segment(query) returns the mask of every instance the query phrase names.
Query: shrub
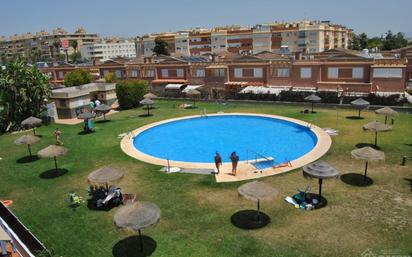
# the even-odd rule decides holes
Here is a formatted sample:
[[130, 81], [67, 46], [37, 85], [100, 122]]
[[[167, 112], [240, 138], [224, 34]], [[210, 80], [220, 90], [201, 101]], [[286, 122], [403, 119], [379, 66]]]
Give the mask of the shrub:
[[106, 83], [111, 83], [115, 81], [116, 80], [116, 76], [114, 72], [110, 72], [108, 73], [104, 76], [104, 78]]
[[147, 91], [147, 81], [141, 80], [132, 80], [128, 81], [122, 81], [117, 83], [116, 86], [116, 93], [120, 108], [123, 109], [128, 109], [133, 108], [139, 106], [139, 102], [142, 100], [144, 95]]
[[92, 75], [88, 72], [84, 70], [79, 69], [68, 73], [64, 76], [64, 85], [67, 87], [77, 86], [89, 83], [92, 81]]

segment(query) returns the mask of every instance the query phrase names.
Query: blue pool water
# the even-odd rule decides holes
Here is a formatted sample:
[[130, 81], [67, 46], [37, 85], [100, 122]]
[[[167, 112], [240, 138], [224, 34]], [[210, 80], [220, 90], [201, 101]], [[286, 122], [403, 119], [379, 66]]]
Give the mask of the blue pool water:
[[215, 152], [219, 151], [224, 162], [230, 162], [229, 156], [231, 152], [236, 151], [241, 161], [246, 160], [254, 160], [258, 158], [270, 157], [274, 159], [274, 163], [281, 163], [287, 160], [291, 161], [300, 157], [312, 150], [316, 144], [318, 137], [308, 128], [295, 123], [279, 119], [248, 115], [223, 115], [221, 116], [198, 117], [169, 122], [147, 129], [135, 137], [133, 143], [138, 150], [144, 153], [159, 158], [187, 162], [200, 162], [213, 163]]

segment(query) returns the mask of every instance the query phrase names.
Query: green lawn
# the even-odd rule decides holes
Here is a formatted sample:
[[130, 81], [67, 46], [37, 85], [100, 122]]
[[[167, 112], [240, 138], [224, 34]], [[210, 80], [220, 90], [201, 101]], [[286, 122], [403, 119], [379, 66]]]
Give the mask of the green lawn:
[[285, 174], [262, 179], [281, 190], [282, 196], [278, 201], [262, 203], [263, 210], [272, 217], [272, 224], [257, 231], [243, 231], [231, 225], [230, 216], [238, 210], [254, 208], [255, 204], [238, 196], [236, 188], [243, 183], [216, 184], [213, 175], [165, 174], [159, 171], [160, 167], [144, 163], [129, 157], [121, 151], [118, 135], [149, 123], [173, 117], [200, 114], [205, 107], [208, 113], [220, 111], [229, 112], [250, 112], [282, 115], [312, 122], [321, 127], [339, 128], [341, 134], [333, 139], [332, 149], [323, 158], [344, 173], [353, 171], [362, 172], [364, 163], [350, 158], [350, 153], [357, 143], [373, 143], [373, 133], [362, 131], [361, 125], [377, 118], [383, 120], [372, 112], [363, 112], [365, 120], [349, 120], [344, 117], [358, 114], [355, 110], [318, 109], [318, 114], [299, 114], [300, 110], [309, 107], [266, 104], [230, 104], [226, 106], [210, 103], [199, 103], [199, 109], [185, 110], [177, 109], [178, 101], [158, 101], [158, 107], [152, 117], [138, 117], [146, 111], [139, 109], [124, 111], [108, 117], [111, 121], [107, 123], [96, 123], [96, 132], [89, 135], [79, 135], [82, 125], [68, 126], [58, 125], [42, 126], [37, 132], [43, 136], [40, 142], [32, 147], [35, 152], [54, 142], [53, 131], [57, 126], [62, 132], [62, 140], [70, 151], [67, 156], [58, 159], [60, 167], [70, 170], [66, 175], [52, 179], [39, 178], [41, 173], [54, 167], [53, 159], [43, 159], [31, 163], [21, 164], [15, 161], [27, 154], [27, 148], [13, 143], [22, 134], [0, 135], [0, 199], [14, 199], [12, 210], [42, 242], [59, 256], [70, 257], [98, 257], [113, 256], [112, 249], [116, 243], [133, 234], [126, 231], [117, 231], [113, 224], [114, 209], [108, 212], [94, 211], [82, 206], [74, 211], [66, 205], [67, 192], [74, 191], [86, 198], [87, 176], [90, 172], [104, 165], [113, 165], [125, 170], [125, 177], [120, 184], [124, 191], [138, 194], [139, 199], [156, 203], [162, 211], [160, 223], [156, 226], [145, 230], [144, 234], [156, 239], [157, 249], [152, 256], [358, 256], [368, 248], [377, 253], [381, 251], [394, 251], [404, 255], [411, 252], [412, 238], [412, 203], [411, 186], [405, 178], [412, 179], [412, 159], [405, 168], [399, 165], [402, 156], [412, 157], [412, 115], [403, 113], [396, 120], [393, 131], [379, 134], [379, 144], [388, 157], [384, 163], [371, 164], [369, 174], [376, 183], [364, 189], [350, 186], [338, 180], [324, 181], [324, 195], [329, 201], [329, 205], [324, 209], [313, 211], [301, 211], [282, 201], [284, 196], [294, 194], [297, 188], [303, 188], [309, 184], [316, 193], [317, 180], [305, 180], [300, 169]]

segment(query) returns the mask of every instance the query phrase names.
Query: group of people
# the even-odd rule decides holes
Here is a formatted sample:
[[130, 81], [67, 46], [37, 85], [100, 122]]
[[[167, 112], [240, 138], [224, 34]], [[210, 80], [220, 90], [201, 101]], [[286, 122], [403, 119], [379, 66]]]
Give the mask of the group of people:
[[100, 106], [101, 102], [97, 99], [93, 101], [90, 101], [89, 107], [91, 112], [95, 112], [94, 111], [95, 108]]
[[[239, 160], [239, 157], [236, 152], [232, 152], [229, 158], [231, 158], [230, 159], [232, 163], [232, 175], [235, 176], [236, 176], [237, 168]], [[222, 164], [222, 158], [219, 152], [216, 152], [214, 159], [216, 168], [217, 170], [216, 174], [219, 174], [220, 172], [220, 168]]]
[[123, 203], [123, 194], [120, 188], [115, 186], [106, 187], [98, 186], [90, 186], [89, 191], [88, 189], [89, 195], [95, 202], [97, 207], [99, 208], [110, 205], [118, 206], [118, 205]]

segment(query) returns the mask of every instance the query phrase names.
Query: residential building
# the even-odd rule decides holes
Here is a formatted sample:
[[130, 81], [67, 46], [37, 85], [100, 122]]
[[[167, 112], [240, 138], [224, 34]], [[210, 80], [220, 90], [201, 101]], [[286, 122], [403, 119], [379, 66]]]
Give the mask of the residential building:
[[293, 52], [314, 53], [336, 48], [348, 48], [349, 46], [352, 30], [340, 25], [331, 24], [329, 21], [305, 21], [289, 23], [285, 22], [276, 22], [264, 24], [258, 24], [252, 27], [232, 26], [218, 27], [210, 29], [205, 29], [197, 28], [189, 31], [179, 32], [158, 33], [149, 35], [140, 40], [138, 44], [143, 48], [142, 55], [149, 56], [153, 55], [154, 39], [159, 37], [168, 43], [170, 52], [172, 56], [191, 55], [199, 55], [207, 53], [219, 54], [227, 51], [239, 54], [251, 54], [266, 51], [279, 52], [282, 48], [286, 48]]
[[[34, 52], [39, 52], [43, 58], [47, 59], [60, 54], [71, 54], [76, 50], [71, 46], [71, 42], [76, 41], [78, 49], [83, 45], [96, 43], [100, 41], [100, 39], [97, 34], [88, 32], [82, 28], [77, 29], [74, 33], [69, 33], [61, 28], [56, 28], [50, 33], [43, 30], [34, 34], [30, 33], [19, 35], [15, 35], [8, 37], [3, 37], [0, 41], [0, 53], [4, 53], [9, 58], [15, 55], [19, 55], [27, 57]], [[67, 48], [64, 47], [66, 43]]]
[[104, 41], [100, 43], [96, 43], [84, 45], [80, 46], [80, 52], [83, 59], [91, 60], [95, 61], [98, 60], [103, 62], [116, 57], [123, 57], [132, 58], [136, 57], [136, 46], [134, 40], [117, 40], [113, 41]]

